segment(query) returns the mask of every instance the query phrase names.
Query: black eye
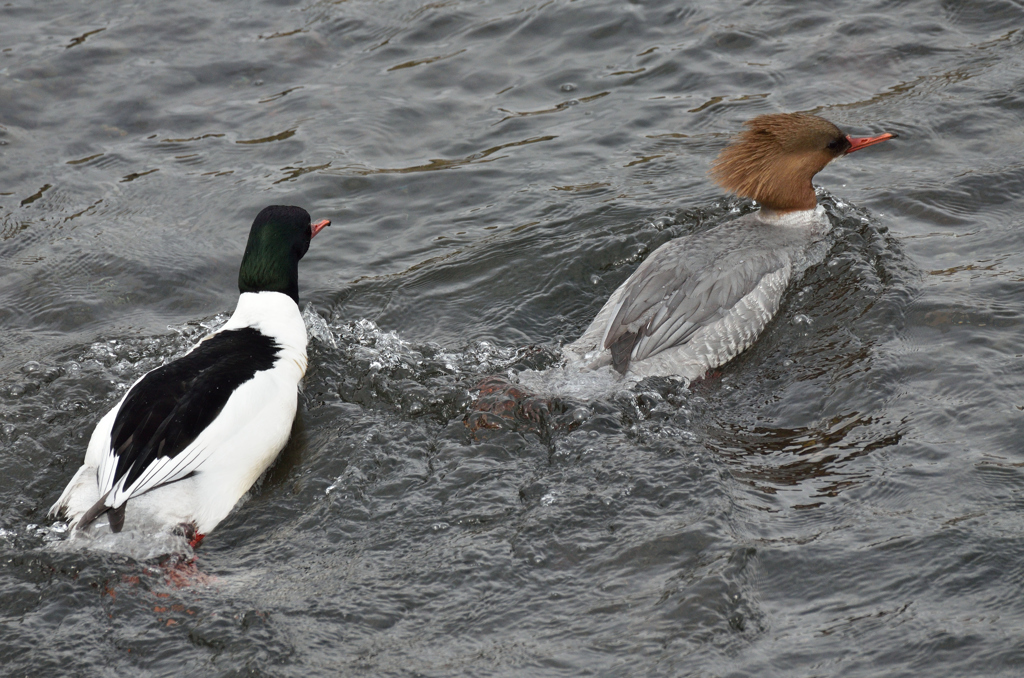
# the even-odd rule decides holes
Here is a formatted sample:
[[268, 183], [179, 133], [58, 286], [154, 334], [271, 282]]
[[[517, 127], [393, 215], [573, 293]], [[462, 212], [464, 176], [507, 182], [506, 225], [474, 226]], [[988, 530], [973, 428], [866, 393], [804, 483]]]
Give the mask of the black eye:
[[838, 138], [833, 138], [827, 145], [827, 149], [834, 151], [838, 151], [842, 149], [843, 143], [846, 139]]

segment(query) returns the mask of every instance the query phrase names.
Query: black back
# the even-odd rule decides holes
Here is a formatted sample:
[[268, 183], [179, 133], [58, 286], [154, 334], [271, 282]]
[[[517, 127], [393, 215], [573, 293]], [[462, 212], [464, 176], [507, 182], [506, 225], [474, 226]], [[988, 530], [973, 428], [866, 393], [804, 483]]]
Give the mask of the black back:
[[117, 457], [114, 485], [124, 476], [126, 489], [139, 478], [148, 465], [160, 457], [175, 457], [190, 444], [220, 413], [236, 388], [253, 378], [257, 372], [271, 369], [281, 348], [273, 339], [250, 327], [222, 331], [203, 341], [186, 356], [150, 372], [130, 390], [115, 418], [111, 435], [111, 445]]

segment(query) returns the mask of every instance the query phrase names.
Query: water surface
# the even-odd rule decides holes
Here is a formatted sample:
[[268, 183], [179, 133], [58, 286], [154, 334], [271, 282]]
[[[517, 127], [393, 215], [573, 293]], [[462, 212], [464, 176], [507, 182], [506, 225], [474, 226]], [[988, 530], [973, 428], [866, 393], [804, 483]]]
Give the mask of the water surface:
[[[1024, 199], [1024, 9], [1016, 2], [838, 2], [817, 10], [796, 2], [441, 1], [82, 3], [10, 1], [0, 9], [0, 660], [9, 675], [314, 675], [1017, 676], [1024, 666], [1024, 548], [1019, 511], [1024, 507], [1024, 337]], [[254, 214], [272, 203], [297, 204], [332, 222], [301, 263], [301, 295], [311, 333], [310, 362], [292, 441], [259, 486], [198, 550], [192, 571], [168, 570], [157, 560], [58, 548], [64, 535], [45, 515], [77, 467], [94, 424], [136, 378], [182, 352], [232, 311], [239, 258]], [[668, 378], [565, 402], [539, 425], [471, 431], [464, 422], [479, 378], [553, 366], [560, 345], [577, 337], [611, 292], [663, 241], [706, 230], [750, 209], [705, 178], [709, 163], [743, 121], [763, 112], [816, 111], [855, 135], [898, 132], [900, 139], [840, 160], [816, 177], [836, 233], [830, 255], [792, 287], [778, 316], [754, 347], [710, 379], [687, 389]]]

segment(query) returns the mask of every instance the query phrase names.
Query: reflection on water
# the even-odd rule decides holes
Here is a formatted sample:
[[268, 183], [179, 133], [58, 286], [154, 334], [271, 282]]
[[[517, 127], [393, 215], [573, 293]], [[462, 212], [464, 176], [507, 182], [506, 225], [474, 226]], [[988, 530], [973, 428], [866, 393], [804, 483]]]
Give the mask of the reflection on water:
[[[779, 486], [805, 485], [813, 487], [819, 497], [835, 497], [842, 491], [868, 479], [866, 474], [845, 472], [848, 462], [866, 454], [898, 445], [901, 439], [899, 432], [890, 432], [875, 439], [870, 438], [880, 423], [851, 412], [849, 417], [829, 420], [820, 428], [784, 429], [777, 428], [741, 429], [730, 423], [723, 422], [715, 437], [707, 436], [704, 441], [707, 446], [735, 464], [733, 475], [766, 493], [775, 494]], [[793, 508], [812, 508], [820, 503]]]
[[[1012, 2], [867, 4], [532, 2], [322, 2], [231, 4], [30, 3], [13, 0], [0, 23], [0, 590], [3, 665], [13, 674], [294, 675], [1015, 675], [1022, 658], [1021, 562], [1023, 294], [1021, 6]], [[302, 308], [310, 336], [310, 365], [291, 442], [260, 484], [187, 562], [72, 548], [45, 513], [78, 466], [93, 425], [136, 378], [187, 349], [231, 312], [245, 235], [254, 213], [271, 203], [298, 204], [333, 222], [301, 263]], [[762, 112], [816, 111], [855, 135], [894, 131], [901, 137], [869, 157], [843, 158], [818, 175], [820, 198], [837, 229], [829, 256], [793, 285], [776, 319], [750, 351], [689, 388], [671, 379], [589, 381], [559, 370], [557, 358], [642, 260], [669, 239], [708, 230], [753, 208], [725, 196], [704, 177], [709, 161], [746, 119]]]

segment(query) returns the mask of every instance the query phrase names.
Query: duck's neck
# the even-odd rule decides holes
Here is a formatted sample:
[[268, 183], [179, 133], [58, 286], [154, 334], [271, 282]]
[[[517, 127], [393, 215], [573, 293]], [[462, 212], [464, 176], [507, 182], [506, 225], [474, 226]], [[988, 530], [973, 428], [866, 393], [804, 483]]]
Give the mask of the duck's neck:
[[778, 211], [763, 206], [756, 214], [759, 220], [769, 225], [790, 228], [810, 228], [819, 229], [828, 222], [824, 208], [816, 203], [813, 208], [809, 209]]
[[776, 158], [771, 158], [770, 162], [765, 162], [761, 171], [755, 173], [747, 183], [751, 189], [746, 195], [756, 200], [764, 207], [776, 212], [805, 211], [814, 210], [817, 205], [816, 195], [812, 182], [813, 176], [821, 169], [818, 164], [824, 165], [828, 162], [810, 164], [804, 154], [791, 154]]
[[304, 353], [307, 341], [305, 327], [300, 311], [291, 297], [281, 292], [243, 292], [239, 297], [235, 311], [223, 329], [233, 329], [243, 327], [254, 327], [274, 339], [280, 344], [301, 348]]

